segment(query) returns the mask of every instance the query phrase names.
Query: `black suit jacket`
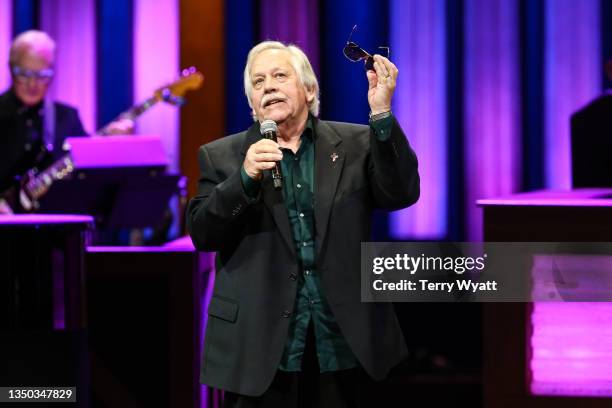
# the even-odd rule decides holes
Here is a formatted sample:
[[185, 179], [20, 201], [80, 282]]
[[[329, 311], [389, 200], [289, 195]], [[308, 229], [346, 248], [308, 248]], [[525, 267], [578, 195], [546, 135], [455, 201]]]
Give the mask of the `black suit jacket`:
[[[215, 288], [209, 307], [200, 381], [214, 387], [245, 395], [259, 396], [269, 387], [280, 362], [296, 296], [297, 282], [290, 275], [300, 272], [286, 208], [281, 193], [273, 188], [270, 175], [265, 173], [259, 197], [253, 201], [246, 196], [240, 178], [240, 168], [250, 145], [260, 139], [258, 123], [246, 131], [201, 146], [199, 153], [201, 172], [198, 195], [191, 200], [188, 209], [188, 228], [196, 248], [205, 251], [217, 251]], [[383, 142], [377, 141], [368, 126], [315, 120], [315, 216], [316, 270], [321, 274], [323, 290], [344, 336], [363, 368], [375, 379], [381, 380], [407, 353], [406, 345], [391, 303], [360, 303], [360, 242], [370, 240], [371, 214], [374, 208], [399, 209], [413, 204], [419, 197], [419, 180], [416, 157], [398, 124], [394, 122], [391, 138]]]
[[37, 164], [43, 167], [65, 154], [62, 148], [64, 140], [69, 136], [84, 136], [85, 132], [79, 118], [78, 111], [70, 106], [55, 102], [55, 135], [54, 148], [50, 155], [41, 163], [36, 163], [30, 155], [26, 155], [24, 148], [26, 141], [25, 123], [23, 115], [19, 113], [21, 106], [12, 89], [0, 95], [0, 193], [12, 183], [15, 176], [21, 175]]

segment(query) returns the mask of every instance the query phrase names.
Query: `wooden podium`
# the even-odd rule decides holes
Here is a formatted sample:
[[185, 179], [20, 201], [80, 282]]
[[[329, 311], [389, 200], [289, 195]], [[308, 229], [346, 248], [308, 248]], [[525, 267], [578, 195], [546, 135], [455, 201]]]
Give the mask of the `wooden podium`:
[[89, 216], [69, 215], [6, 215], [0, 216], [0, 282], [2, 305], [0, 309], [0, 327], [5, 330], [23, 330], [42, 329], [47, 330], [80, 329], [86, 327], [84, 289], [84, 270], [83, 266], [85, 249], [93, 224], [93, 218]]
[[81, 407], [89, 407], [89, 384], [86, 329], [87, 325], [84, 264], [86, 244], [93, 225], [93, 217], [87, 216], [38, 214], [34, 215], [0, 215], [0, 382], [5, 386], [75, 386], [77, 401]]
[[[569, 191], [542, 191], [517, 194], [505, 197], [479, 200], [477, 204], [483, 208], [484, 241], [492, 242], [612, 242], [612, 189], [585, 189]], [[591, 396], [567, 394], [534, 395], [531, 390], [532, 372], [530, 365], [534, 351], [531, 345], [534, 323], [532, 319], [534, 303], [485, 303], [483, 307], [484, 350], [483, 355], [484, 407], [561, 408], [568, 407], [611, 407], [612, 388], [609, 395]], [[564, 307], [564, 303], [545, 303], [550, 307]], [[573, 303], [578, 308], [588, 304]]]

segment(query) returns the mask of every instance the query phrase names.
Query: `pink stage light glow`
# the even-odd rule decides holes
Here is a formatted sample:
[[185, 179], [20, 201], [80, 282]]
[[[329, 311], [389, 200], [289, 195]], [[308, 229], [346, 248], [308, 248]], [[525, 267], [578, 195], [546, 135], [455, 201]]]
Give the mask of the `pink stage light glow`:
[[54, 100], [66, 103], [78, 108], [80, 117], [86, 132], [93, 132], [95, 128], [95, 119], [97, 110], [96, 101], [96, 45], [95, 0], [84, 0], [76, 2], [72, 0], [57, 0], [53, 1], [40, 2], [40, 13], [41, 29], [49, 33], [57, 42], [56, 69], [55, 77], [48, 95]]
[[545, 11], [546, 49], [544, 74], [545, 82], [545, 165], [546, 187], [558, 189], [571, 187], [570, 115], [593, 99], [601, 93], [600, 75], [602, 68], [600, 45], [600, 0], [549, 0], [545, 2]]
[[10, 84], [10, 78], [8, 66], [8, 59], [10, 46], [12, 39], [12, 31], [13, 27], [12, 20], [12, 1], [8, 0], [0, 0], [0, 92], [3, 92]]
[[510, 194], [518, 191], [520, 180], [521, 159], [520, 128], [521, 119], [520, 102], [520, 59], [519, 6], [518, 1], [465, 0], [465, 7], [465, 104], [464, 110], [465, 126], [465, 207], [467, 219], [467, 237], [469, 241], [482, 241], [482, 210], [476, 206], [476, 200], [488, 197]]
[[[151, 96], [156, 89], [176, 80], [179, 72], [179, 5], [177, 0], [166, 0], [154, 2], [143, 0], [136, 0], [134, 6], [134, 103], [138, 103]], [[164, 103], [154, 107], [155, 113], [140, 117], [137, 124], [136, 133], [140, 135], [160, 135], [165, 150], [169, 158], [169, 170], [175, 172], [179, 167], [179, 111], [176, 107]], [[206, 67], [196, 67], [201, 70], [206, 74]]]
[[534, 303], [531, 319], [532, 327], [532, 335], [530, 341], [532, 352], [530, 364], [531, 374], [531, 394], [538, 395], [581, 396], [612, 397], [612, 304], [608, 303]]

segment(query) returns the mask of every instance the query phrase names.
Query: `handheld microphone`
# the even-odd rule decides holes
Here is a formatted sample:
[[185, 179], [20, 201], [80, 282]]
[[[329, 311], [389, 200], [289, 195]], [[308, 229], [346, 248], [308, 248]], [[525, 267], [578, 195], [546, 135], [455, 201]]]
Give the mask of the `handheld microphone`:
[[[263, 137], [277, 142], [277, 136], [278, 128], [276, 123], [272, 120], [264, 120], [260, 126], [260, 132]], [[276, 162], [275, 166], [272, 170], [273, 185], [275, 189], [282, 189], [282, 176], [280, 163]]]

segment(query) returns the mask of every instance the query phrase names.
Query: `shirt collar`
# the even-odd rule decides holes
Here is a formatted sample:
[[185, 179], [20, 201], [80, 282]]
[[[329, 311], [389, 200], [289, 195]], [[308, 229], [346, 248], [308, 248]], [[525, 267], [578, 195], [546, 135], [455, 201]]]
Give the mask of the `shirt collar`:
[[39, 102], [37, 105], [31, 106], [26, 106], [17, 96], [12, 86], [9, 91], [10, 98], [16, 109], [18, 113], [22, 114], [27, 113], [27, 114], [40, 113], [44, 106], [44, 101]]
[[310, 142], [311, 141], [316, 140], [316, 137], [314, 125], [314, 118], [310, 113], [307, 120], [306, 126], [302, 134], [302, 137], [308, 138]]

